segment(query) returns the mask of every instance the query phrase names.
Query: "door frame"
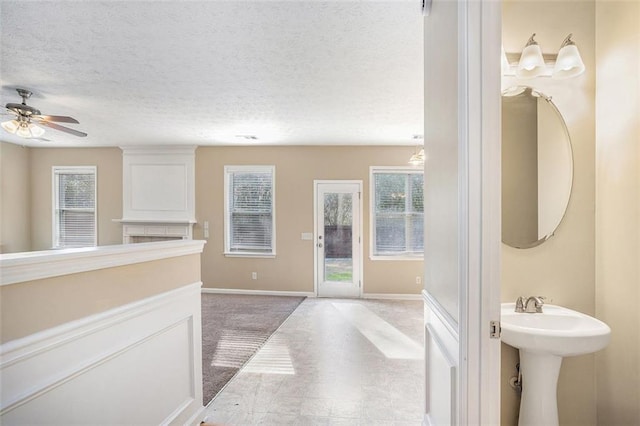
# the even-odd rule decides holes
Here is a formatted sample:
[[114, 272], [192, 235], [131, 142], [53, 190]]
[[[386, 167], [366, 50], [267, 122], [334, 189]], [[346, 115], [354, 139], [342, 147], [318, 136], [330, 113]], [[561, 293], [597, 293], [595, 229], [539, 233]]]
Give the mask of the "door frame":
[[[496, 425], [500, 423], [500, 339], [492, 335], [492, 322], [496, 322], [499, 337], [501, 254], [501, 160], [500, 51], [502, 26], [500, 1], [457, 0], [457, 25], [441, 31], [442, 37], [457, 37], [457, 50], [440, 53], [444, 55], [456, 55], [457, 62], [447, 64], [453, 71], [448, 78], [457, 79], [457, 138], [457, 154], [458, 204], [457, 211], [447, 212], [457, 216], [458, 267], [457, 278], [450, 283], [458, 284], [458, 321], [454, 319], [427, 288], [423, 292], [425, 311], [425, 361], [441, 366], [447, 373], [431, 379], [435, 382], [444, 383], [449, 391], [445, 398], [447, 412], [440, 411], [432, 420], [429, 402], [438, 396], [429, 394], [429, 370], [425, 369], [426, 397], [424, 425], [436, 425], [438, 419], [449, 418], [448, 424], [467, 425]], [[451, 100], [448, 94], [432, 93], [425, 100], [435, 107]], [[438, 19], [435, 9], [454, 0], [433, 0], [430, 14], [424, 20]], [[437, 63], [438, 57], [425, 48], [425, 64]], [[425, 116], [425, 148], [429, 143], [429, 117]], [[425, 255], [425, 285], [430, 265]], [[443, 69], [434, 66], [433, 70], [444, 74]], [[438, 223], [431, 223], [430, 227], [439, 227]]]
[[359, 250], [359, 254], [358, 265], [356, 265], [356, 259], [354, 259], [354, 268], [358, 268], [360, 280], [360, 284], [358, 294], [358, 298], [362, 298], [364, 286], [364, 279], [363, 266], [364, 260], [363, 245], [364, 241], [363, 228], [363, 221], [364, 217], [363, 206], [363, 180], [314, 180], [313, 185], [313, 209], [314, 231], [313, 235], [314, 273], [314, 296], [318, 298], [318, 289], [319, 285], [318, 278], [318, 252], [317, 239], [319, 231], [318, 228], [318, 184], [357, 184], [359, 191], [358, 204], [359, 202], [359, 233], [360, 237], [358, 242]]

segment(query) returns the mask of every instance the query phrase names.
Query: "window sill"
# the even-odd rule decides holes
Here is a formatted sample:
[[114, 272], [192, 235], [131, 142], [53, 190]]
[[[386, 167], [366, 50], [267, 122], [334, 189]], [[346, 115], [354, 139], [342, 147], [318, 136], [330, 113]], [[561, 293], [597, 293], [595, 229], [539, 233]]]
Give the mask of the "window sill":
[[423, 261], [425, 257], [421, 256], [369, 256], [370, 261]]
[[229, 252], [225, 252], [224, 255], [225, 257], [246, 258], [275, 258], [277, 254], [273, 253], [268, 254], [262, 253], [247, 253]]

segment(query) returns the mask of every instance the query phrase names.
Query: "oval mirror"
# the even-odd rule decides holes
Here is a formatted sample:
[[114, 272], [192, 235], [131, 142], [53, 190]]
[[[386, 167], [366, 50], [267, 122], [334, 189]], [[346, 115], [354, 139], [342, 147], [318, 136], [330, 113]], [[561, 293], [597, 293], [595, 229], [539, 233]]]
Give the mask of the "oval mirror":
[[570, 139], [564, 120], [551, 98], [530, 87], [517, 86], [506, 90], [502, 93], [502, 242], [514, 248], [529, 248], [537, 246], [549, 238], [553, 234], [563, 218], [570, 197], [573, 174], [573, 163]]

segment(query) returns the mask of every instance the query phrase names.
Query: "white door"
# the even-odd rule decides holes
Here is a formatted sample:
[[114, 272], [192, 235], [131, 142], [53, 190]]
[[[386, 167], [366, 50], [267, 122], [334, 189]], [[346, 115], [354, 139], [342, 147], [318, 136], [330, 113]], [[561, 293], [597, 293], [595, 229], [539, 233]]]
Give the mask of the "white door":
[[501, 3], [492, 1], [460, 0], [432, 0], [430, 13], [424, 20], [425, 106], [424, 114], [425, 169], [425, 289], [423, 293], [425, 305], [425, 362], [426, 382], [424, 425], [500, 425], [500, 352], [499, 327], [492, 333], [492, 321], [500, 321], [500, 57], [501, 31]]
[[361, 194], [362, 183], [350, 181], [315, 181], [316, 203], [315, 224], [316, 251], [316, 283], [317, 295], [321, 297], [360, 297], [361, 293]]

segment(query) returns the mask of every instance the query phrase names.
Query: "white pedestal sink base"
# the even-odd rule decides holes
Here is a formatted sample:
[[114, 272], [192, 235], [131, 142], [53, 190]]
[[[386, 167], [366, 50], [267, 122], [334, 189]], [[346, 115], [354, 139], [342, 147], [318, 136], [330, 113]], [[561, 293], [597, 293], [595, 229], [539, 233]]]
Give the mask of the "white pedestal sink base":
[[557, 386], [559, 373], [563, 357], [547, 354], [536, 353], [520, 349], [520, 369], [522, 376], [522, 389], [519, 419], [518, 426], [559, 426], [557, 403]]

